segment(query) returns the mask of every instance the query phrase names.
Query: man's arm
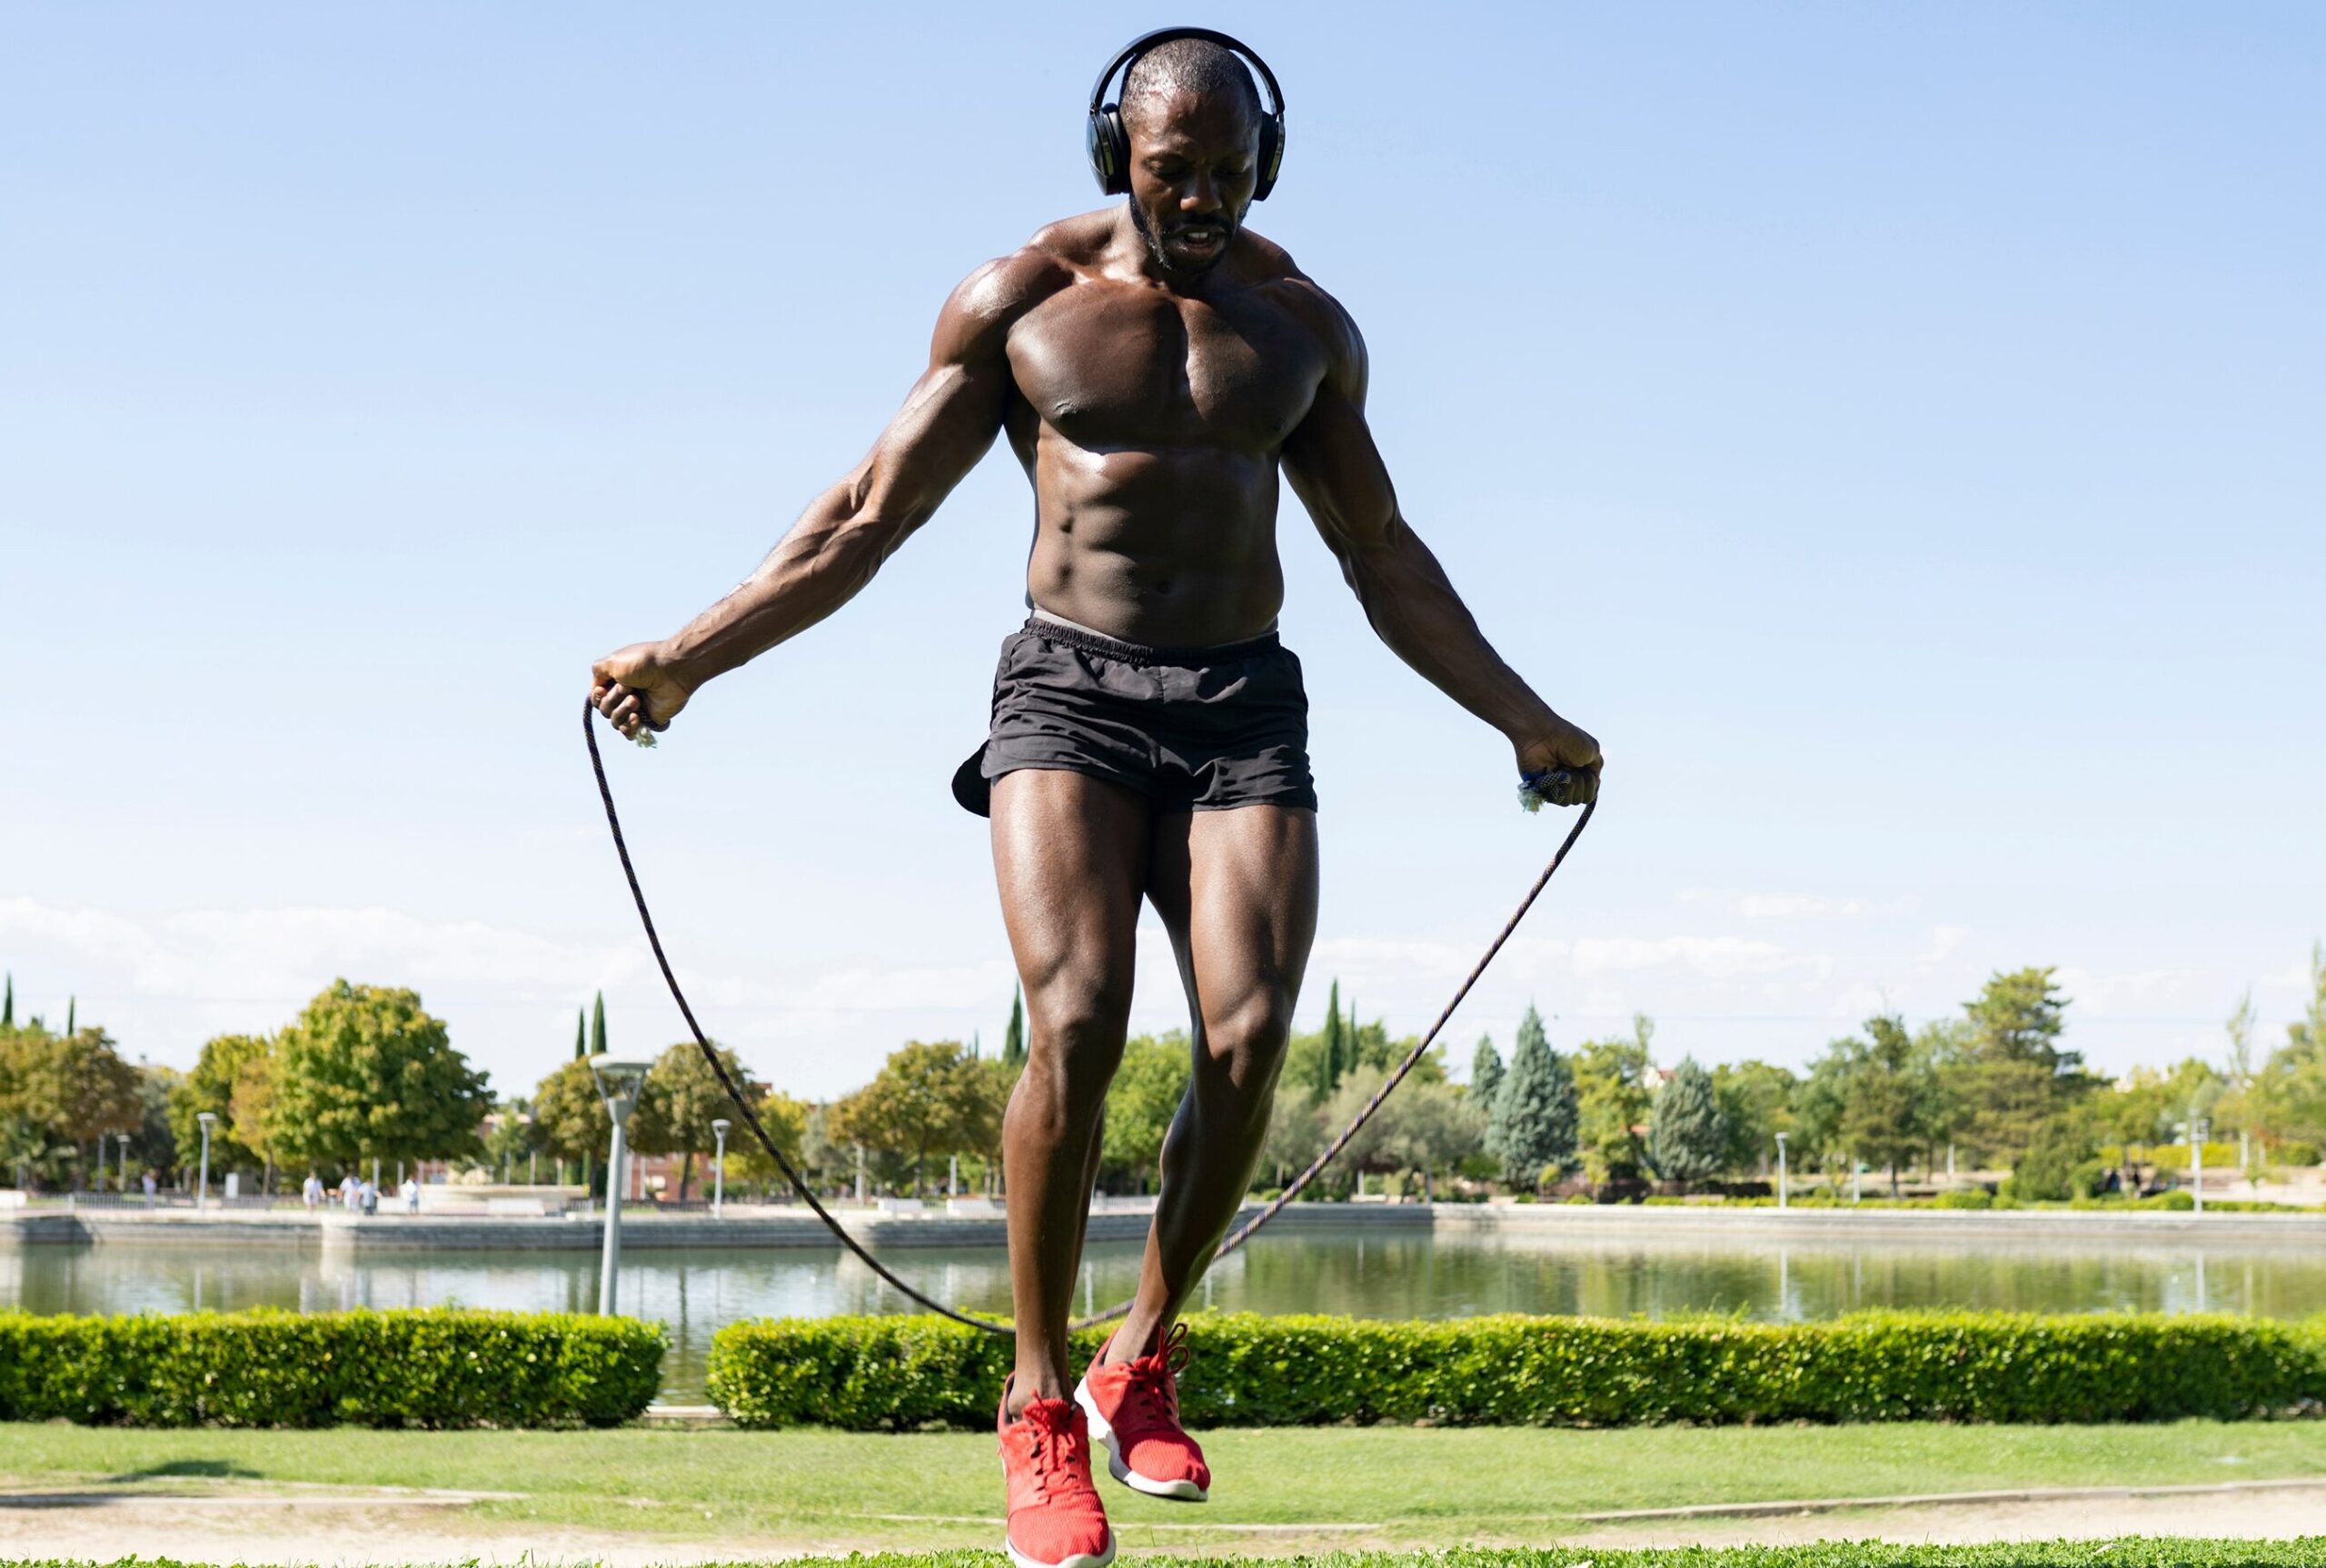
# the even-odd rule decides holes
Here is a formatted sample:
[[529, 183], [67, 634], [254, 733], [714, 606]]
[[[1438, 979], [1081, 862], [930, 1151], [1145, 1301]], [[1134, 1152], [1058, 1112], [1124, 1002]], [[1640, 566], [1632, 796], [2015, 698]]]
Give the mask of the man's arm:
[[953, 292], [937, 323], [928, 367], [875, 445], [850, 473], [813, 501], [750, 577], [669, 639], [627, 646], [594, 663], [591, 700], [623, 735], [634, 737], [642, 725], [665, 726], [706, 680], [740, 666], [829, 616], [863, 588], [892, 552], [924, 522], [989, 449], [1001, 424], [1011, 382], [1005, 349], [1009, 326], [1040, 293], [1049, 263], [1037, 253], [1024, 252], [981, 267]]
[[1287, 439], [1282, 452], [1283, 471], [1336, 556], [1377, 636], [1414, 670], [1511, 740], [1522, 777], [1556, 768], [1596, 774], [1602, 762], [1598, 744], [1590, 735], [1560, 717], [1495, 652], [1430, 551], [1401, 515], [1392, 482], [1363, 415], [1367, 377], [1365, 350], [1355, 323], [1320, 290], [1314, 295], [1331, 366], [1305, 420]]

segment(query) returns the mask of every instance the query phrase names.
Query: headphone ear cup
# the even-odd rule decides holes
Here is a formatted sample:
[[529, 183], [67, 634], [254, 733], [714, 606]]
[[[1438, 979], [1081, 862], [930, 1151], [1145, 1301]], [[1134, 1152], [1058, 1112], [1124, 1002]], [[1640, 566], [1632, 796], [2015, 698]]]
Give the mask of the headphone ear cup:
[[1108, 104], [1088, 114], [1086, 140], [1092, 173], [1104, 194], [1124, 194], [1129, 191], [1128, 135], [1121, 120], [1118, 105]]
[[1261, 127], [1257, 162], [1258, 174], [1256, 181], [1253, 198], [1256, 202], [1267, 199], [1277, 182], [1280, 170], [1284, 144], [1284, 129], [1281, 116], [1271, 114], [1265, 119]]

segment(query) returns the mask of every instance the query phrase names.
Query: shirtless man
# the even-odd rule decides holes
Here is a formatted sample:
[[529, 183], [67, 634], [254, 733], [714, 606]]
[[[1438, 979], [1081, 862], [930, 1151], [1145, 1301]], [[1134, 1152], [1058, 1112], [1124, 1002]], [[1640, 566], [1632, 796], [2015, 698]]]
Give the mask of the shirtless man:
[[[1245, 1196], [1261, 1146], [1317, 913], [1317, 837], [1299, 664], [1274, 632], [1283, 590], [1276, 539], [1279, 471], [1290, 481], [1381, 639], [1415, 670], [1509, 739], [1522, 779], [1551, 774], [1559, 804], [1595, 792], [1600, 749], [1499, 660], [1405, 517], [1365, 422], [1366, 349], [1348, 315], [1277, 245], [1242, 227], [1282, 153], [1281, 95], [1265, 105], [1231, 39], [1175, 28], [1127, 48], [1098, 85], [1127, 63], [1119, 119], [1094, 115], [1093, 163], [1104, 187], [1128, 199], [1053, 224], [960, 283], [939, 314], [928, 367], [870, 453], [810, 506], [750, 578], [671, 638], [621, 649], [593, 666], [592, 700], [624, 735], [669, 723], [703, 684], [816, 624], [856, 594], [1004, 432], [1034, 488], [1039, 521], [1028, 573], [1032, 618], [1002, 645], [989, 739], [953, 780], [962, 804], [989, 817], [1002, 910], [1027, 1000], [1030, 1054], [1006, 1115], [1004, 1156], [1017, 1349], [998, 1420], [1009, 1500], [1008, 1550], [1020, 1568], [1102, 1568], [1115, 1545], [1091, 1478], [1090, 1441], [1106, 1445], [1113, 1476], [1148, 1494], [1203, 1500], [1210, 1474], [1178, 1419], [1176, 1319]], [[1078, 1383], [1066, 1335], [1106, 1092], [1125, 1041], [1140, 900], [1151, 901], [1168, 931], [1192, 1013], [1193, 1079], [1161, 1152], [1161, 1191], [1132, 1312]]]

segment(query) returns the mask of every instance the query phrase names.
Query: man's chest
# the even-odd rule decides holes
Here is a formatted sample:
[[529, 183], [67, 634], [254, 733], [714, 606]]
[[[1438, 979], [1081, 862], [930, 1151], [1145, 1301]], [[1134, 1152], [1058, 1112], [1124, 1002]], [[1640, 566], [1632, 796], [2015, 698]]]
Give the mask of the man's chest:
[[1139, 287], [1095, 282], [1069, 289], [1039, 306], [1012, 331], [1008, 352], [1018, 388], [1039, 418], [1077, 444], [1091, 449], [1168, 443], [1216, 444], [1256, 452], [1274, 450], [1306, 414], [1325, 371], [1322, 353], [1304, 323], [1263, 295], [1240, 295], [1226, 305], [1180, 299]]

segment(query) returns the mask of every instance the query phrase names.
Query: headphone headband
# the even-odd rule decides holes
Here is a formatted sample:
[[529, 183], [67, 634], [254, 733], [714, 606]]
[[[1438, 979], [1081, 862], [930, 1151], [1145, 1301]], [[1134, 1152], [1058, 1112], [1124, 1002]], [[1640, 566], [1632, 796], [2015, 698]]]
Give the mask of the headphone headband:
[[1256, 70], [1266, 88], [1268, 100], [1265, 112], [1280, 122], [1285, 112], [1281, 88], [1264, 59], [1245, 44], [1224, 33], [1203, 27], [1185, 26], [1161, 28], [1138, 37], [1122, 49], [1108, 65], [1093, 85], [1088, 106], [1090, 113], [1098, 113], [1103, 106], [1109, 84], [1119, 70], [1125, 72], [1127, 87], [1128, 66], [1135, 65], [1138, 58], [1162, 44], [1181, 39], [1200, 39], [1238, 54]]
[[1107, 103], [1107, 91], [1118, 71], [1122, 74], [1126, 94], [1130, 72], [1144, 55], [1160, 45], [1181, 39], [1201, 39], [1233, 54], [1255, 70], [1266, 88], [1253, 200], [1266, 200], [1280, 171], [1285, 138], [1285, 109], [1282, 91], [1269, 66], [1254, 50], [1228, 35], [1203, 27], [1171, 27], [1150, 32], [1132, 41], [1109, 62], [1092, 87], [1087, 115], [1087, 147], [1093, 173], [1103, 193], [1120, 195], [1129, 190], [1130, 141], [1122, 122], [1119, 103]]

